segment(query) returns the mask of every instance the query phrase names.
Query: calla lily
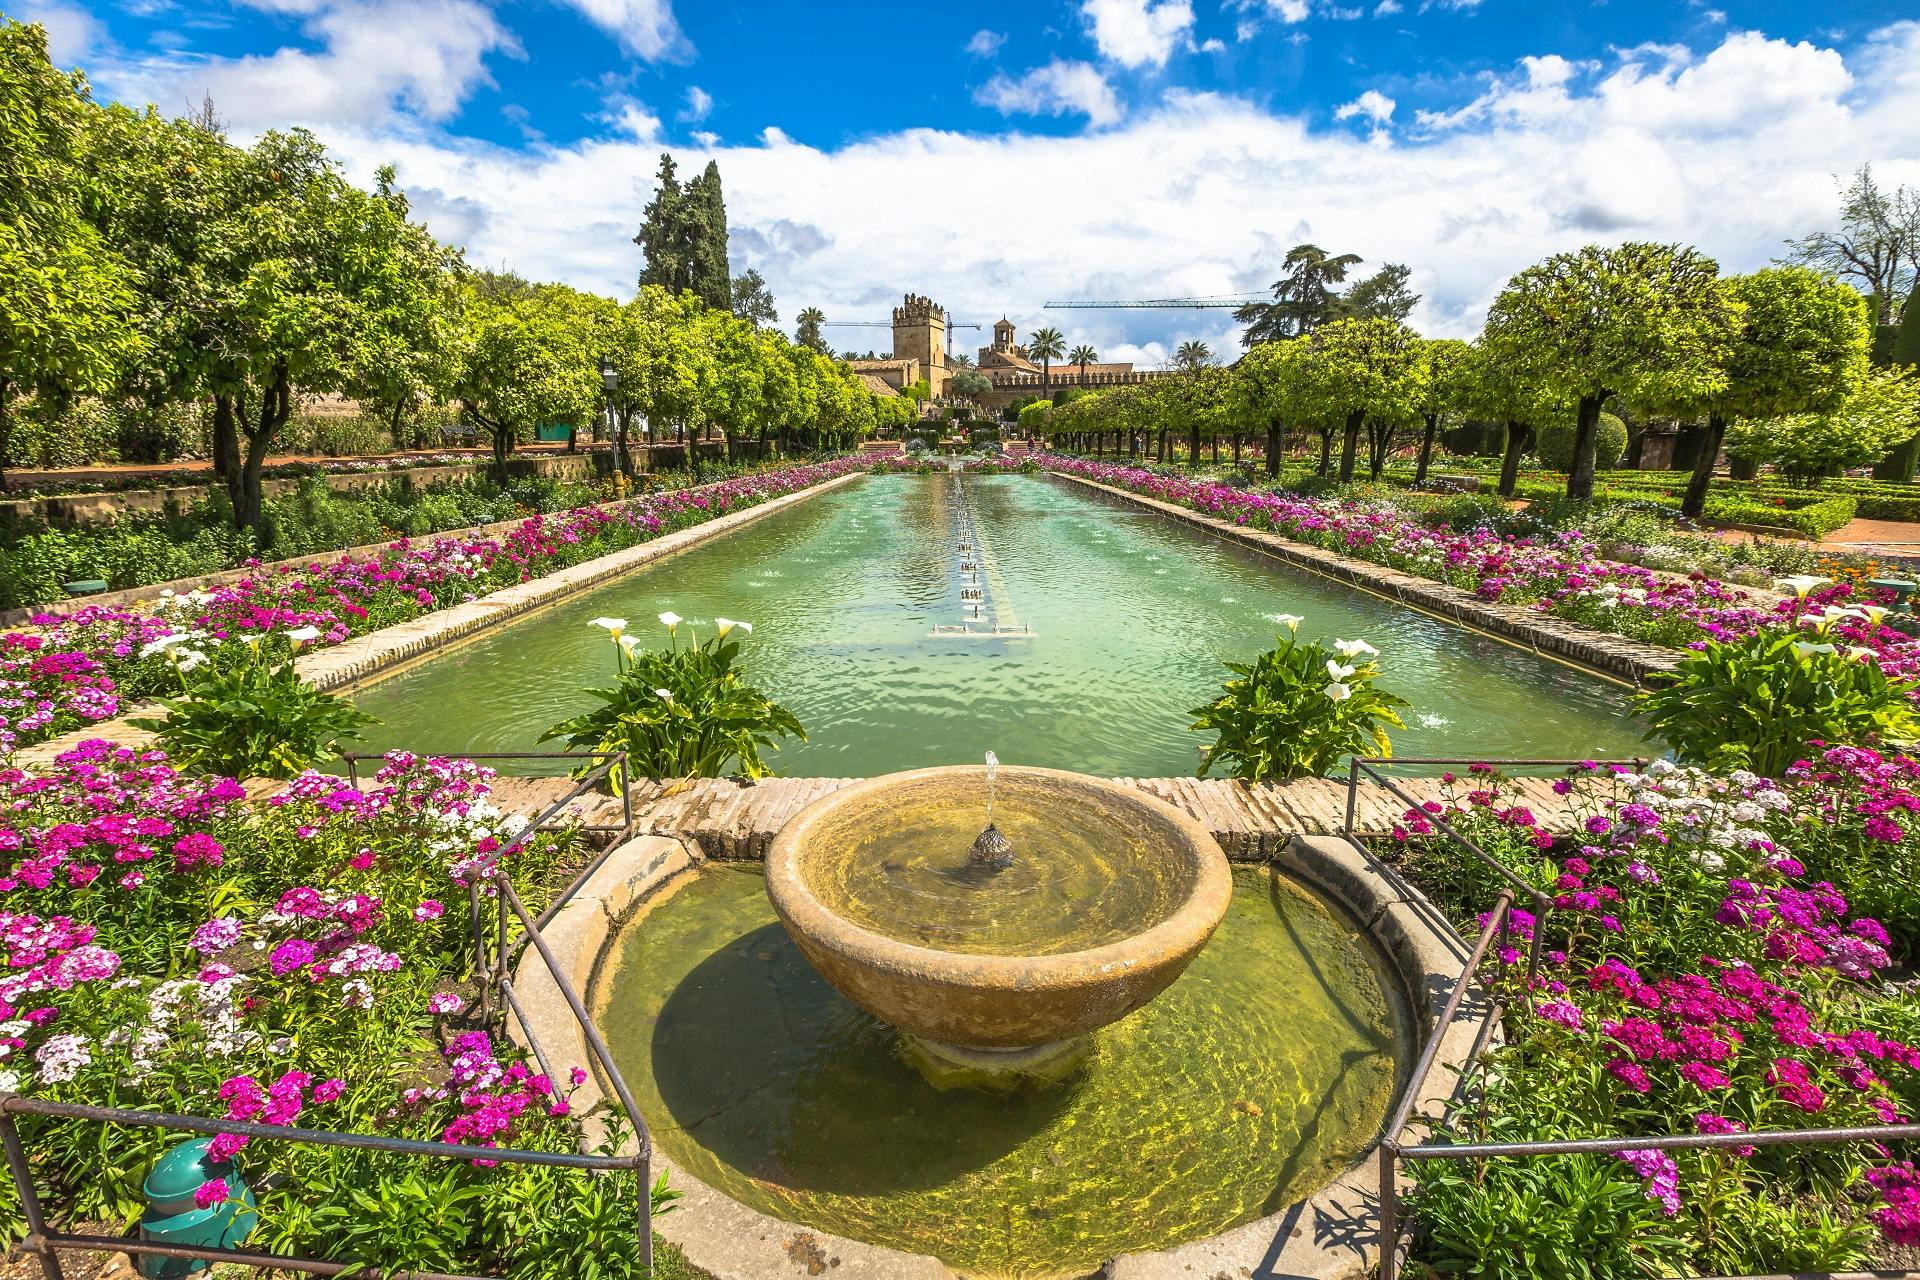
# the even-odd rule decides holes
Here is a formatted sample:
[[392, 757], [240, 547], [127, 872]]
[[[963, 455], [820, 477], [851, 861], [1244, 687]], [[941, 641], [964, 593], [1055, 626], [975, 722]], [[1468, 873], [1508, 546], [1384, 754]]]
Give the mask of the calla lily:
[[1818, 644], [1801, 641], [1794, 644], [1793, 648], [1797, 656], [1805, 660], [1816, 654], [1832, 653], [1836, 651], [1835, 646], [1831, 644]]
[[653, 691], [661, 700], [670, 703], [673, 701], [673, 696], [670, 690], [660, 687], [656, 687]]
[[287, 637], [295, 646], [318, 639], [321, 633], [317, 627], [310, 624], [289, 631], [285, 633]]
[[591, 620], [588, 625], [602, 628], [608, 631], [617, 639], [622, 635], [627, 625], [627, 620], [623, 618], [599, 617]]
[[1328, 660], [1325, 665], [1328, 675], [1335, 681], [1343, 681], [1354, 674], [1356, 668], [1351, 665], [1344, 665], [1332, 660]]
[[1288, 613], [1268, 614], [1269, 619], [1277, 624], [1286, 626], [1291, 631], [1296, 631], [1300, 623], [1304, 620], [1302, 616]]
[[1337, 681], [1326, 685], [1323, 691], [1332, 702], [1341, 702], [1351, 697], [1351, 688], [1347, 685]]
[[676, 628], [683, 620], [681, 616], [670, 611], [658, 614], [659, 621], [671, 631]]
[[714, 620], [720, 638], [724, 639], [729, 632], [736, 627], [750, 635], [753, 631], [752, 624], [723, 617], [716, 616]]
[[1774, 580], [1774, 588], [1792, 591], [1796, 596], [1803, 598], [1811, 591], [1828, 583], [1829, 579], [1815, 575], [1795, 575]]
[[1889, 612], [1884, 606], [1869, 604], [1855, 606], [1861, 615], [1872, 625], [1880, 626]]
[[1349, 641], [1336, 639], [1332, 647], [1344, 657], [1351, 658], [1362, 655], [1377, 656], [1379, 651], [1364, 640], [1355, 640]]

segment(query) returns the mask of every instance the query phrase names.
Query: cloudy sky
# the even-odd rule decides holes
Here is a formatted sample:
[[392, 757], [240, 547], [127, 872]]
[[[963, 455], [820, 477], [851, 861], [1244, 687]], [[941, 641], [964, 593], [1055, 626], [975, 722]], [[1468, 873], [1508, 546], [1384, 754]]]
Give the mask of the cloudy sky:
[[[1469, 337], [1505, 278], [1545, 253], [1594, 241], [1673, 239], [1696, 243], [1733, 271], [1765, 264], [1783, 240], [1831, 220], [1837, 177], [1870, 160], [1885, 180], [1920, 184], [1920, 24], [1909, 1], [1561, 0], [1033, 0], [1017, 5], [900, 5], [834, 0], [16, 0], [9, 13], [47, 24], [57, 61], [86, 70], [99, 95], [181, 111], [208, 94], [239, 137], [294, 123], [315, 128], [358, 179], [391, 160], [432, 229], [481, 263], [624, 296], [640, 268], [631, 238], [663, 149], [689, 169], [717, 157], [726, 183], [736, 270], [755, 265], [773, 286], [785, 324], [806, 304], [839, 319], [883, 319], [903, 291], [931, 294], [959, 321], [1053, 323], [1112, 357], [1154, 362], [1188, 336], [1232, 350], [1238, 335], [1226, 311], [1044, 311], [1047, 300], [1215, 295], [1265, 290], [1288, 247], [1302, 240], [1412, 267], [1423, 331]], [[874, 335], [842, 329], [835, 340], [865, 347]]]

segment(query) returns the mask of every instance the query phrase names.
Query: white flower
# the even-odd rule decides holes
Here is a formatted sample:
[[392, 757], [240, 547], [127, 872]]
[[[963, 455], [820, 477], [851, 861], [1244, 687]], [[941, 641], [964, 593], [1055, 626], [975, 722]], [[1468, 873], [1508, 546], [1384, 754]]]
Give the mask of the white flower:
[[630, 656], [642, 643], [638, 637], [630, 635], [624, 635], [617, 638], [617, 642]]
[[1355, 640], [1349, 641], [1336, 639], [1332, 647], [1344, 657], [1351, 658], [1361, 655], [1378, 656], [1379, 651], [1364, 640]]
[[676, 628], [683, 620], [681, 616], [670, 611], [659, 613], [659, 621], [671, 631]]
[[1298, 625], [1305, 619], [1301, 616], [1288, 613], [1267, 614], [1268, 619], [1276, 624], [1285, 626], [1292, 630], [1297, 632]]
[[204, 652], [197, 650], [185, 650], [175, 656], [176, 665], [181, 672], [190, 672], [207, 663], [208, 659]]
[[732, 628], [737, 627], [747, 634], [751, 634], [753, 630], [752, 624], [745, 622], [716, 616], [714, 620], [720, 637], [724, 638]]
[[1343, 665], [1334, 660], [1328, 660], [1324, 666], [1330, 678], [1335, 681], [1342, 681], [1354, 674], [1356, 668], [1351, 665]]
[[1349, 699], [1352, 691], [1348, 685], [1336, 681], [1325, 686], [1323, 691], [1330, 700], [1337, 703]]
[[1802, 641], [1794, 643], [1793, 648], [1797, 656], [1803, 660], [1808, 659], [1815, 654], [1829, 654], [1836, 651], [1832, 644], [1815, 644]]
[[1811, 575], [1797, 575], [1776, 579], [1773, 584], [1775, 589], [1782, 589], [1790, 591], [1798, 597], [1804, 598], [1811, 590], [1826, 585], [1829, 580], [1823, 576]]
[[671, 691], [665, 688], [657, 687], [653, 689], [655, 695], [665, 702], [671, 703], [673, 699]]
[[310, 624], [285, 632], [288, 639], [296, 645], [318, 639], [321, 633], [317, 627]]
[[620, 638], [627, 625], [627, 620], [622, 618], [598, 617], [589, 621], [589, 626], [602, 628], [610, 632], [616, 640]]

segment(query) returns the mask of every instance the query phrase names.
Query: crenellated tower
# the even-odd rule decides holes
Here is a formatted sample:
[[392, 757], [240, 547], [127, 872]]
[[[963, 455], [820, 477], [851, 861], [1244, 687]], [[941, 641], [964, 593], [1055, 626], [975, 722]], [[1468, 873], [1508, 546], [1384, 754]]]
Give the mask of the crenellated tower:
[[918, 361], [924, 370], [934, 397], [942, 395], [950, 372], [946, 357], [948, 319], [945, 310], [925, 296], [906, 294], [902, 305], [892, 309], [893, 358]]

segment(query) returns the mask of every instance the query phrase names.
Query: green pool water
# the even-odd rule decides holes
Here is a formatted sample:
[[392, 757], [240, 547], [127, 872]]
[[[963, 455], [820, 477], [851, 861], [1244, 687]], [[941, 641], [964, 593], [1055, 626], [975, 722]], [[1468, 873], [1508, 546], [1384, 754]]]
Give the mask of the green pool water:
[[[371, 687], [354, 700], [384, 722], [368, 730], [370, 749], [404, 748], [442, 753], [532, 749], [543, 729], [594, 704], [582, 689], [612, 678], [608, 635], [586, 624], [600, 615], [629, 618], [640, 635], [665, 643], [655, 615], [668, 610], [700, 623], [719, 615], [754, 623], [745, 661], [751, 680], [797, 713], [811, 735], [770, 758], [777, 772], [810, 776], [868, 776], [935, 764], [978, 763], [989, 748], [1003, 761], [1114, 776], [1191, 775], [1203, 737], [1188, 731], [1191, 709], [1217, 694], [1226, 660], [1247, 660], [1275, 641], [1274, 614], [1302, 614], [1304, 638], [1364, 638], [1381, 650], [1382, 685], [1412, 702], [1406, 731], [1394, 734], [1397, 754], [1477, 758], [1635, 755], [1645, 750], [1618, 688], [1546, 659], [1295, 570], [1149, 513], [1037, 476], [869, 476], [668, 559]], [[989, 626], [1025, 628], [1019, 635], [979, 635]]]
[[904, 1060], [899, 1035], [849, 1003], [816, 975], [777, 923], [756, 868], [709, 869], [645, 915], [614, 943], [618, 965], [600, 989], [596, 1019], [669, 1160], [727, 1195], [788, 1222], [907, 1251], [933, 1254], [970, 1275], [1030, 1278], [1088, 1274], [1112, 1256], [1200, 1238], [1298, 1202], [1338, 1176], [1376, 1139], [1411, 1044], [1404, 1008], [1371, 941], [1341, 913], [1269, 869], [1238, 868], [1228, 917], [1183, 977], [1143, 1010], [1094, 1034], [1092, 1053], [1077, 1076], [1007, 1094], [934, 1088]]

